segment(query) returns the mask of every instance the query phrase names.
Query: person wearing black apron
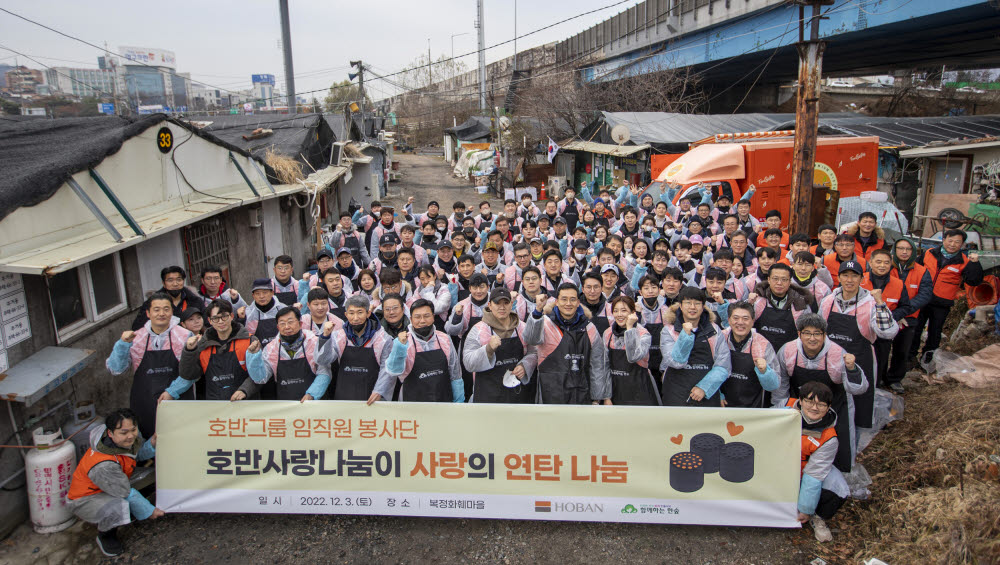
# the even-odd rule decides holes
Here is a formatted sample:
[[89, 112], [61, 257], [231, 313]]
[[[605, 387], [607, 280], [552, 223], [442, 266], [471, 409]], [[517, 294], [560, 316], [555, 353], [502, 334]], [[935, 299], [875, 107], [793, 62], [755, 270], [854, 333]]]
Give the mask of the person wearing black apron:
[[[863, 278], [861, 265], [855, 261], [843, 261], [840, 266], [839, 277], [840, 286], [825, 298], [820, 308], [820, 314], [827, 318], [827, 334], [830, 340], [838, 344], [847, 352], [855, 356], [858, 365], [864, 373], [870, 385], [865, 392], [854, 397], [855, 410], [854, 422], [857, 427], [866, 428], [873, 427], [875, 390], [878, 384], [873, 343], [875, 338], [869, 339], [865, 334], [891, 340], [898, 332], [898, 325], [879, 292], [873, 294], [859, 287]], [[860, 311], [871, 312], [869, 316], [858, 316]]]
[[720, 331], [714, 321], [715, 315], [706, 309], [704, 292], [698, 288], [686, 286], [678, 294], [678, 303], [670, 308], [661, 337], [662, 366], [664, 370], [662, 390], [662, 405], [667, 406], [687, 406], [720, 407], [720, 400], [718, 389], [730, 374], [730, 357], [728, 349], [719, 337]]
[[582, 299], [580, 304], [592, 313], [590, 320], [594, 325], [602, 337], [611, 324], [607, 314], [607, 307], [608, 301], [602, 293], [602, 281], [600, 276], [593, 272], [587, 272], [582, 279]]
[[637, 307], [640, 323], [652, 337], [649, 346], [649, 357], [648, 366], [653, 377], [659, 394], [662, 388], [662, 353], [660, 347], [661, 336], [664, 324], [664, 319], [668, 311], [668, 307], [664, 305], [661, 299], [656, 276], [645, 275], [638, 282], [640, 297], [637, 303]]
[[368, 244], [362, 244], [363, 237], [356, 227], [350, 220], [349, 216], [345, 211], [341, 215], [340, 222], [336, 229], [330, 235], [330, 244], [332, 248], [337, 249], [346, 248], [351, 255], [356, 265], [366, 265], [369, 263], [368, 248]]
[[776, 263], [769, 268], [766, 280], [761, 282], [751, 289], [748, 301], [755, 305], [756, 318], [754, 329], [768, 340], [775, 351], [797, 337], [796, 321], [803, 312], [809, 311], [807, 296], [812, 296], [807, 291], [791, 284], [793, 273], [790, 267], [782, 263]]
[[283, 305], [291, 305], [297, 302], [297, 298], [300, 290], [299, 281], [294, 276], [292, 258], [287, 255], [282, 255], [275, 258], [273, 270], [275, 275], [270, 280], [274, 298]]
[[800, 396], [800, 388], [805, 382], [816, 381], [826, 384], [834, 392], [831, 407], [839, 414], [836, 429], [841, 442], [834, 464], [837, 468], [846, 473], [851, 471], [855, 454], [854, 395], [862, 393], [869, 388], [867, 379], [853, 355], [846, 353], [842, 348], [827, 337], [827, 323], [820, 315], [806, 314], [799, 319], [799, 339], [787, 344], [778, 352], [780, 383], [773, 395], [773, 406], [784, 406], [789, 397], [796, 398]]
[[347, 322], [342, 329], [334, 331], [331, 338], [332, 360], [339, 362], [334, 385], [333, 400], [368, 400], [374, 390], [380, 370], [380, 363], [388, 354], [388, 346], [392, 338], [388, 337], [375, 319], [369, 316], [370, 305], [365, 297], [358, 295], [347, 298], [346, 309]]
[[[452, 337], [460, 358], [469, 332], [481, 319], [488, 304], [490, 286], [487, 278], [484, 274], [476, 272], [469, 280], [470, 293], [468, 297], [457, 304], [445, 325], [445, 332]], [[473, 374], [463, 365], [461, 369], [466, 398], [471, 398], [473, 387]]]
[[[144, 437], [151, 437], [155, 430], [155, 418], [158, 399], [179, 375], [179, 353], [175, 353], [174, 347], [181, 348], [192, 333], [177, 324], [177, 319], [173, 317], [173, 307], [169, 294], [158, 292], [148, 298], [145, 325], [137, 331], [128, 330], [123, 333], [106, 362], [106, 366], [114, 376], [123, 375], [131, 366], [134, 370], [130, 394], [130, 408], [137, 414], [140, 431]], [[189, 390], [181, 398], [193, 399], [193, 391]]]
[[329, 365], [330, 352], [329, 339], [323, 335], [317, 336], [311, 332], [302, 330], [298, 312], [292, 307], [284, 307], [276, 316], [279, 336], [262, 348], [258, 340], [253, 340], [247, 351], [247, 370], [254, 383], [262, 385], [269, 381], [275, 381], [275, 396], [277, 400], [305, 401], [323, 399], [331, 380]]
[[484, 312], [482, 320], [471, 328], [462, 350], [463, 366], [473, 373], [474, 388], [470, 402], [483, 403], [506, 403], [517, 404], [532, 403], [535, 399], [528, 386], [537, 361], [537, 356], [533, 347], [526, 346], [524, 340], [525, 325], [512, 310], [512, 295], [506, 287], [500, 286], [493, 289], [490, 296], [489, 309]]
[[575, 229], [580, 220], [580, 209], [578, 201], [575, 199], [576, 193], [575, 187], [571, 186], [567, 186], [564, 191], [565, 198], [559, 204], [557, 213], [566, 220], [567, 229], [571, 231]]
[[611, 380], [612, 391], [611, 404], [620, 405], [642, 405], [653, 406], [661, 404], [660, 395], [648, 367], [650, 347], [653, 338], [649, 331], [640, 325], [635, 303], [630, 297], [620, 296], [613, 300], [611, 306], [613, 322], [603, 335], [608, 360], [607, 364]]
[[549, 404], [611, 404], [611, 382], [607, 367], [603, 339], [589, 319], [587, 311], [581, 306], [577, 287], [571, 283], [563, 283], [558, 288], [554, 305], [548, 305], [548, 297], [545, 293], [537, 294], [534, 309], [525, 327], [525, 339], [528, 344], [537, 346], [538, 359], [536, 403]]
[[406, 402], [465, 402], [464, 387], [462, 380], [460, 356], [447, 335], [435, 329], [433, 303], [424, 299], [418, 299], [410, 307], [411, 326], [408, 331], [401, 332], [393, 342], [374, 391], [368, 400], [369, 404], [392, 396], [395, 380], [403, 381], [399, 394], [399, 400]]
[[[246, 328], [234, 320], [232, 305], [222, 298], [208, 305], [207, 315], [210, 326], [199, 340], [188, 339], [180, 359], [180, 375], [161, 396], [160, 400], [170, 400], [178, 398], [200, 380], [205, 383], [204, 394], [199, 393], [198, 399], [213, 400], [241, 400], [249, 396], [256, 396], [258, 389], [248, 378], [246, 367], [246, 353], [251, 337]], [[238, 390], [244, 391], [237, 395]]]
[[737, 408], [767, 408], [770, 397], [765, 393], [776, 390], [779, 384], [777, 356], [770, 343], [753, 329], [754, 313], [753, 308], [748, 302], [739, 302], [730, 306], [728, 313], [729, 327], [722, 331], [722, 337], [730, 351], [731, 371], [729, 376], [720, 388], [723, 406]]

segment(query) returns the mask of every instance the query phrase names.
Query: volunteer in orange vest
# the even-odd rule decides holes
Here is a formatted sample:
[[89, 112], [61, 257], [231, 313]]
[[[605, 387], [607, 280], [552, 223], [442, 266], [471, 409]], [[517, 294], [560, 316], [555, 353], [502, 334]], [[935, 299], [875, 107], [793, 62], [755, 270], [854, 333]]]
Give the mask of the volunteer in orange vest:
[[[882, 298], [892, 314], [893, 319], [899, 324], [912, 310], [909, 301], [909, 295], [905, 290], [903, 282], [890, 274], [892, 263], [891, 253], [884, 249], [876, 249], [871, 251], [870, 258], [868, 265], [869, 270], [865, 273], [861, 286], [868, 291], [881, 290]], [[875, 382], [881, 385], [889, 387], [897, 392], [901, 392], [901, 387], [897, 382], [895, 387], [885, 382], [885, 378], [889, 367], [889, 355], [895, 336], [891, 339], [877, 338], [874, 343], [877, 377]]]
[[90, 435], [90, 447], [79, 462], [73, 475], [67, 497], [67, 505], [80, 520], [97, 525], [97, 545], [105, 555], [113, 557], [123, 553], [123, 546], [117, 536], [118, 527], [131, 523], [131, 515], [140, 520], [155, 519], [164, 515], [163, 510], [155, 507], [130, 485], [130, 479], [138, 462], [155, 457], [156, 434], [146, 442], [139, 432], [137, 416], [131, 409], [119, 409], [108, 414], [105, 419], [105, 425], [93, 430]]
[[[764, 247], [768, 245], [766, 238], [766, 232], [770, 229], [776, 229], [780, 230], [782, 219], [781, 212], [777, 210], [771, 210], [765, 213], [765, 221], [758, 234], [755, 243], [756, 248]], [[779, 244], [779, 257], [784, 255], [788, 251], [789, 237], [788, 233], [782, 232]]]
[[160, 396], [159, 401], [177, 399], [201, 378], [205, 379], [205, 391], [204, 400], [239, 400], [255, 394], [258, 388], [249, 377], [246, 367], [246, 354], [252, 338], [246, 328], [235, 320], [232, 304], [224, 299], [217, 299], [208, 306], [207, 313], [210, 327], [200, 339], [196, 335], [188, 339], [180, 360], [180, 374]]
[[850, 494], [850, 490], [842, 474], [833, 464], [840, 445], [835, 426], [839, 417], [847, 417], [832, 410], [833, 393], [829, 386], [819, 381], [811, 381], [803, 384], [799, 390], [799, 398], [790, 398], [785, 406], [798, 410], [802, 418], [800, 487], [797, 504], [799, 522], [808, 521], [813, 528], [816, 541], [825, 542], [832, 540], [832, 535], [826, 524], [840, 508]]
[[853, 236], [846, 234], [839, 234], [834, 241], [834, 253], [825, 254], [822, 258], [823, 265], [830, 274], [833, 283], [831, 288], [835, 288], [840, 285], [839, 278], [840, 267], [843, 262], [850, 261], [856, 261], [859, 265], [863, 272], [867, 268], [867, 263], [865, 259], [860, 257], [855, 253], [854, 240]]
[[950, 229], [944, 232], [941, 246], [926, 251], [920, 261], [930, 274], [932, 281], [932, 297], [928, 305], [921, 309], [914, 340], [910, 350], [911, 357], [916, 357], [919, 344], [919, 337], [928, 323], [928, 336], [923, 349], [922, 358], [928, 358], [939, 346], [945, 320], [953, 305], [959, 289], [963, 284], [970, 288], [982, 283], [984, 275], [977, 252], [965, 253], [962, 248], [968, 236], [963, 230]]
[[903, 281], [909, 299], [911, 312], [904, 318], [899, 320], [900, 330], [894, 339], [886, 382], [894, 392], [900, 393], [904, 391], [902, 381], [908, 369], [908, 364], [915, 358], [910, 353], [915, 334], [917, 322], [920, 312], [931, 300], [933, 283], [930, 275], [924, 266], [916, 262], [915, 246], [912, 241], [906, 238], [900, 238], [894, 242], [892, 250], [892, 262], [891, 275]]
[[866, 211], [859, 214], [858, 221], [853, 225], [846, 228], [843, 233], [852, 236], [854, 240], [855, 254], [868, 262], [871, 258], [872, 252], [878, 249], [885, 249], [884, 231], [877, 224], [877, 216], [872, 212]]

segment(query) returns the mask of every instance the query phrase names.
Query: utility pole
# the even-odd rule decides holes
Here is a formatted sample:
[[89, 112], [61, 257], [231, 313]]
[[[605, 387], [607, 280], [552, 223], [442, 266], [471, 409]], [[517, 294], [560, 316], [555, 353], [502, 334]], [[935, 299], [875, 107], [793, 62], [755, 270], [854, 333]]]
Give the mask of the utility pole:
[[514, 46], [513, 67], [513, 71], [517, 71], [517, 0], [514, 0], [514, 8], [513, 12], [514, 20]]
[[287, 104], [293, 114], [297, 113], [297, 108], [294, 81], [290, 27], [288, 0], [279, 0], [279, 7], [281, 23], [282, 37], [282, 45], [286, 88]]
[[364, 70], [363, 63], [360, 59], [356, 61], [350, 61], [351, 67], [357, 67], [358, 71], [357, 75], [359, 80], [359, 93], [360, 101], [359, 105], [364, 116], [365, 102], [366, 100], [364, 86]]
[[479, 86], [480, 110], [485, 113], [487, 107], [486, 102], [486, 74], [485, 51], [484, 9], [484, 0], [477, 0], [477, 17], [476, 26], [478, 30], [478, 45], [479, 67]]
[[[799, 57], [799, 67], [792, 172], [790, 233], [813, 233], [812, 219], [813, 213], [814, 173], [818, 131], [818, 110], [821, 88], [822, 58], [826, 43], [819, 39], [819, 26], [821, 19], [821, 6], [834, 4], [834, 0], [795, 0], [799, 7], [799, 42], [796, 46]], [[809, 39], [805, 40], [805, 8], [808, 4], [813, 9], [809, 19], [810, 29]]]
[[431, 45], [430, 47], [431, 41], [430, 37], [428, 40], [428, 89], [431, 85], [433, 83], [432, 72]]

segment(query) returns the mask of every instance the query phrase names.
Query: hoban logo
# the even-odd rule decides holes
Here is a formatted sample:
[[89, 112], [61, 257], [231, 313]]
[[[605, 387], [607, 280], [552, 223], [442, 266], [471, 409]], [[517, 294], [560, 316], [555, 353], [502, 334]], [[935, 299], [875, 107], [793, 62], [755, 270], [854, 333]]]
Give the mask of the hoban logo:
[[575, 513], [604, 513], [603, 504], [570, 502], [535, 501], [535, 512], [552, 512]]

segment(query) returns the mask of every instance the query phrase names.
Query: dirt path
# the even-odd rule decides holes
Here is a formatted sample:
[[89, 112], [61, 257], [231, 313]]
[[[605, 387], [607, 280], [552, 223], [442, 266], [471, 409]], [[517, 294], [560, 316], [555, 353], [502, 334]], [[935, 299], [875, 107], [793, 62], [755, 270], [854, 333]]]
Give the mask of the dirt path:
[[442, 214], [450, 215], [452, 211], [451, 206], [456, 201], [461, 201], [478, 209], [478, 203], [489, 198], [494, 211], [499, 211], [502, 207], [502, 200], [490, 199], [488, 194], [478, 194], [472, 182], [456, 178], [451, 173], [451, 167], [439, 157], [404, 154], [396, 154], [395, 158], [400, 165], [401, 180], [390, 184], [388, 201], [398, 205], [404, 204], [409, 196], [414, 196], [414, 212], [425, 212], [427, 202], [434, 200], [440, 203]]

